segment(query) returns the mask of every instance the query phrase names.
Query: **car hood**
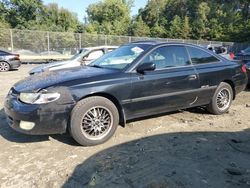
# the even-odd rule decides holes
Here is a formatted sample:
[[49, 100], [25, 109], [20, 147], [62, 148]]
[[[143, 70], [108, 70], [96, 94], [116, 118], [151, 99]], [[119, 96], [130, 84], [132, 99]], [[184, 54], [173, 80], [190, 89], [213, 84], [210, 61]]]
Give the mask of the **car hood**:
[[54, 67], [66, 64], [72, 62], [69, 60], [65, 61], [62, 61], [54, 62], [43, 65], [41, 65], [32, 69], [33, 70], [29, 71], [29, 74], [35, 74], [43, 72], [48, 69]]
[[41, 89], [42, 89], [57, 85], [62, 85], [67, 82], [73, 81], [76, 83], [77, 80], [80, 80], [81, 82], [82, 83], [90, 81], [91, 79], [92, 78], [103, 75], [112, 74], [116, 72], [117, 72], [117, 70], [111, 69], [95, 68], [95, 67], [84, 66], [80, 68], [76, 68], [66, 69], [58, 71], [48, 71], [34, 75], [32, 75], [18, 82], [14, 85], [14, 89], [18, 92], [35, 92]]

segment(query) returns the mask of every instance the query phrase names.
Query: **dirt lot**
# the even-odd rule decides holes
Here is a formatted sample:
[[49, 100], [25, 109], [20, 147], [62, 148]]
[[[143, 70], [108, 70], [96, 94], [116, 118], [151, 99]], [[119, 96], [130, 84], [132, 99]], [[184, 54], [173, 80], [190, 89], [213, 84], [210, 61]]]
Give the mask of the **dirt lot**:
[[94, 147], [82, 147], [78, 145], [67, 135], [37, 136], [28, 136], [17, 133], [7, 126], [3, 109], [4, 98], [10, 87], [19, 80], [27, 76], [27, 72], [34, 66], [30, 65], [24, 65], [20, 70], [0, 74], [1, 85], [0, 98], [0, 144], [1, 148], [0, 159], [0, 183], [1, 187], [70, 187], [168, 187], [198, 187], [242, 187], [250, 187], [250, 90], [242, 92], [234, 102], [229, 113], [219, 116], [214, 116], [201, 109], [186, 110], [152, 118], [129, 123], [126, 128], [119, 128], [114, 137], [105, 144]]

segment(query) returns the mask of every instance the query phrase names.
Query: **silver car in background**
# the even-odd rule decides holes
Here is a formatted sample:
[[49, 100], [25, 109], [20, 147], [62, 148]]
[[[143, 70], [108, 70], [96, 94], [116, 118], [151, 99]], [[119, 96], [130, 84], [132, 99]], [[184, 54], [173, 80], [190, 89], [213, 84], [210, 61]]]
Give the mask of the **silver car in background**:
[[211, 51], [212, 51], [217, 54], [227, 59], [232, 60], [234, 59], [234, 53], [228, 51], [228, 47], [226, 46], [221, 45], [217, 45], [213, 44], [214, 45], [207, 45], [206, 48]]
[[16, 69], [21, 66], [21, 62], [19, 56], [19, 54], [15, 54], [1, 50], [0, 51], [0, 72], [6, 72], [10, 70]]
[[62, 69], [75, 67], [83, 65], [87, 65], [93, 61], [93, 60], [97, 59], [105, 54], [118, 48], [118, 46], [100, 46], [96, 47], [92, 47], [84, 48], [80, 49], [78, 53], [68, 60], [64, 61], [59, 61], [50, 63], [33, 68], [29, 73], [31, 75], [47, 71], [59, 70]]

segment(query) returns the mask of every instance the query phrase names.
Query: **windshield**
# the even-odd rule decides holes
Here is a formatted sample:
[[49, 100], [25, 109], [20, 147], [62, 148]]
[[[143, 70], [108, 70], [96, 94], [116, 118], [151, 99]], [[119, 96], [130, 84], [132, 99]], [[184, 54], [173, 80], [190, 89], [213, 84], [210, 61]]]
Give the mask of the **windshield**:
[[128, 44], [130, 45], [125, 45], [113, 51], [106, 54], [93, 62], [89, 64], [89, 66], [93, 66], [101, 68], [109, 68], [122, 70], [123, 69], [130, 64], [142, 53], [152, 45], [144, 44]]
[[70, 58], [71, 62], [72, 60], [76, 60], [80, 57], [82, 57], [90, 50], [86, 49], [82, 48], [84, 49], [80, 49], [78, 53], [77, 53], [72, 57]]

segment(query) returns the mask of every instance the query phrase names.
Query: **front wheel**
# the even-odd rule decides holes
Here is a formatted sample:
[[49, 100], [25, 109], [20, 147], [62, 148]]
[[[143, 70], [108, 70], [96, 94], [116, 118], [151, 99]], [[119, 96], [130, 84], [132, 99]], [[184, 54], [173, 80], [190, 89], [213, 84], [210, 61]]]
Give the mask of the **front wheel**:
[[6, 72], [10, 70], [10, 65], [6, 62], [0, 62], [0, 72]]
[[228, 84], [224, 82], [222, 82], [218, 87], [215, 92], [213, 97], [209, 105], [208, 106], [208, 111], [216, 115], [219, 115], [227, 112], [229, 109], [232, 103], [233, 97], [233, 92], [232, 87]]
[[103, 143], [113, 136], [117, 128], [119, 121], [119, 114], [117, 109], [115, 105], [111, 101], [103, 97], [95, 96], [84, 99], [77, 103], [72, 112], [71, 116], [71, 120], [70, 131], [73, 138], [80, 144], [86, 146], [90, 146], [99, 144]]

